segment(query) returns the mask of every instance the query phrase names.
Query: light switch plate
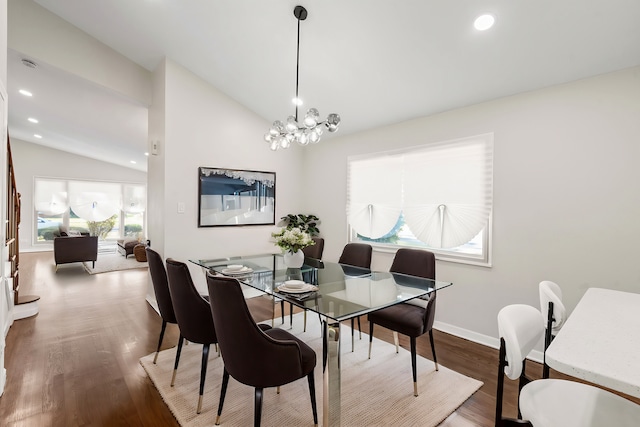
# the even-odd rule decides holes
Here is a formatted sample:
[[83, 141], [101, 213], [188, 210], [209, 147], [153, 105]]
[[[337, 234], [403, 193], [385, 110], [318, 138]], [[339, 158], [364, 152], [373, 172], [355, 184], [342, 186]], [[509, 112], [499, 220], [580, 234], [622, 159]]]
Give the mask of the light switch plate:
[[177, 213], [181, 214], [184, 213], [185, 213], [185, 203], [183, 202], [178, 202], [177, 205]]

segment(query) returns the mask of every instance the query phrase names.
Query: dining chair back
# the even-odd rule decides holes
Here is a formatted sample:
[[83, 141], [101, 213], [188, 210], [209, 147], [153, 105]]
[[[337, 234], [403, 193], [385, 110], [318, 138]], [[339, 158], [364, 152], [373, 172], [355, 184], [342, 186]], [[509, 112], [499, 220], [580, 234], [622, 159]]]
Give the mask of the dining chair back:
[[[539, 285], [540, 309], [544, 317], [545, 325], [545, 334], [544, 349], [546, 350], [555, 336], [560, 330], [564, 324], [566, 319], [566, 310], [562, 300], [562, 290], [557, 284], [551, 281], [542, 281]], [[545, 359], [543, 362], [543, 378], [549, 378], [549, 369]]]
[[[542, 338], [544, 330], [543, 316], [536, 308], [521, 304], [514, 304], [502, 308], [497, 316], [500, 341], [495, 423], [495, 427], [514, 426], [522, 426], [549, 427], [553, 426], [574, 427], [637, 426], [640, 415], [640, 406], [622, 397], [594, 386], [568, 380], [552, 379], [531, 380], [525, 375], [526, 367], [526, 357]], [[518, 388], [518, 418], [508, 418], [503, 416], [504, 376], [510, 379], [519, 381]]]
[[372, 252], [372, 245], [361, 243], [348, 243], [344, 247], [338, 262], [344, 264], [369, 269], [371, 264]]
[[[255, 402], [254, 425], [259, 427], [261, 419], [263, 388], [277, 387], [307, 376], [309, 386], [314, 424], [317, 424], [317, 413], [315, 391], [314, 369], [316, 364], [316, 354], [309, 346], [285, 330], [262, 324], [258, 326], [252, 317], [237, 279], [207, 274], [207, 284], [209, 292], [212, 314], [217, 330], [220, 350], [224, 363], [223, 380], [216, 424], [220, 422], [229, 376], [244, 384], [255, 387]], [[256, 363], [256, 355], [259, 355], [260, 363]]]
[[432, 252], [416, 249], [400, 248], [396, 253], [389, 271], [408, 275], [431, 279], [435, 280], [436, 273], [435, 256]]
[[167, 323], [177, 324], [175, 313], [173, 308], [165, 266], [161, 257], [158, 253], [147, 246], [145, 249], [146, 251], [149, 270], [158, 308], [162, 321], [160, 335], [153, 363], [156, 364], [158, 356], [166, 329]]
[[324, 245], [324, 238], [316, 237], [312, 237], [312, 239], [315, 243], [314, 245], [308, 246], [302, 249], [303, 252], [306, 258], [310, 258], [318, 260], [322, 260]]
[[[372, 245], [361, 243], [348, 243], [344, 247], [338, 262], [343, 265], [343, 269], [346, 275], [351, 274], [348, 266], [352, 266], [366, 269], [370, 269], [372, 256]], [[356, 319], [352, 318], [351, 323], [352, 351], [354, 351], [354, 323]], [[361, 323], [360, 316], [357, 317], [359, 336], [361, 340]], [[355, 274], [360, 274], [360, 270], [353, 269]]]
[[200, 382], [198, 406], [197, 413], [201, 412], [210, 344], [217, 344], [218, 341], [209, 302], [199, 294], [194, 284], [188, 266], [184, 263], [168, 257], [166, 264], [170, 293], [178, 325], [180, 329], [180, 336], [178, 344], [171, 386], [175, 383], [183, 342], [185, 340], [203, 345]]
[[[436, 292], [434, 291], [427, 296], [409, 301], [369, 313], [368, 317], [370, 328], [369, 358], [371, 355], [374, 327], [377, 324], [393, 331], [396, 348], [396, 352], [399, 352], [399, 346], [398, 333], [409, 336], [410, 342], [413, 380], [414, 388], [414, 396], [418, 396], [416, 354], [416, 338], [428, 332], [436, 371], [439, 370], [437, 360], [433, 335], [433, 325], [435, 317], [436, 301]], [[431, 252], [425, 250], [402, 248], [397, 251], [389, 272], [420, 277], [435, 280], [435, 255]]]

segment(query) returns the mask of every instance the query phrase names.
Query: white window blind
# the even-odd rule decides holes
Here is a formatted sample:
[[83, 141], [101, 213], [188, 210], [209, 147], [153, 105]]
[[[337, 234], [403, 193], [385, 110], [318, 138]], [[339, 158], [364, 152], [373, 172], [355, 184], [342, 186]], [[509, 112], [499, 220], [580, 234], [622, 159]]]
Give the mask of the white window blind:
[[70, 206], [76, 215], [88, 221], [103, 221], [122, 210], [126, 213], [141, 213], [145, 211], [146, 203], [146, 186], [142, 184], [135, 184], [108, 182], [62, 180], [42, 178], [36, 178], [35, 183], [34, 198], [35, 208], [37, 212], [47, 215], [54, 215], [64, 213]]
[[374, 239], [382, 237], [394, 228], [402, 211], [402, 174], [397, 172], [402, 170], [402, 158], [398, 156], [383, 156], [379, 158], [370, 158], [365, 160], [350, 162], [349, 187], [348, 219], [351, 225], [360, 234]]
[[432, 248], [455, 248], [468, 242], [480, 233], [488, 223], [492, 208], [493, 146], [493, 134], [487, 134], [453, 141], [431, 144], [404, 150], [349, 158], [347, 207], [350, 226], [360, 235], [374, 240], [393, 233], [402, 215], [406, 225], [417, 239]]
[[80, 217], [89, 221], [103, 221], [118, 213], [122, 203], [122, 185], [118, 183], [98, 182], [68, 181], [70, 208]]
[[146, 203], [146, 186], [140, 185], [124, 184], [124, 194], [123, 211], [127, 213], [141, 213], [145, 211]]
[[35, 184], [34, 203], [36, 211], [40, 212], [47, 215], [55, 215], [63, 213], [68, 209], [67, 190], [66, 182], [55, 180], [38, 179]]
[[[146, 184], [99, 181], [85, 181], [57, 178], [34, 177], [34, 191], [33, 240], [34, 244], [50, 244], [54, 237], [55, 229], [62, 227], [73, 233], [84, 232], [99, 234], [105, 240], [131, 237], [138, 238], [143, 235], [145, 228], [146, 193]], [[94, 224], [109, 220], [107, 224]]]

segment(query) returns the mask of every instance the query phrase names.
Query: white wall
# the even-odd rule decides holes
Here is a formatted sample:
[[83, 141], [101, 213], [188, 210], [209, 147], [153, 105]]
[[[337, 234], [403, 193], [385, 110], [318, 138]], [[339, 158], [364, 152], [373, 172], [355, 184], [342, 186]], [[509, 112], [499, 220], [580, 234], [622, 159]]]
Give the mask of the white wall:
[[147, 179], [146, 173], [131, 169], [49, 148], [17, 139], [11, 139], [13, 160], [16, 172], [16, 184], [21, 196], [21, 221], [19, 233], [20, 237], [20, 251], [25, 252], [36, 250], [52, 250], [52, 245], [38, 245], [34, 247], [32, 243], [36, 232], [34, 225], [33, 199], [34, 177], [47, 177], [128, 182], [139, 183], [146, 183]]
[[[165, 134], [165, 62], [163, 61], [152, 75], [153, 101], [149, 108], [148, 121], [148, 149], [149, 155], [147, 163], [148, 182], [147, 201], [147, 234], [153, 248], [163, 255], [164, 251], [164, 234], [165, 214], [164, 210], [165, 202], [165, 165], [167, 161], [164, 148]], [[155, 141], [156, 151], [152, 148]]]
[[[168, 60], [156, 71], [156, 82], [154, 86], [154, 104], [150, 107], [150, 138], [160, 139], [158, 156], [149, 156], [149, 187], [164, 187], [162, 195], [151, 189], [154, 208], [149, 208], [148, 221], [155, 224], [149, 235], [153, 246], [164, 258], [172, 257], [185, 262], [191, 258], [208, 259], [226, 256], [277, 252], [270, 235], [278, 227], [269, 225], [197, 228], [198, 202], [198, 166], [255, 170], [276, 172], [276, 223], [286, 214], [299, 211], [303, 205], [301, 197], [301, 178], [303, 171], [300, 160], [302, 150], [298, 147], [276, 152], [271, 152], [261, 136], [269, 129], [270, 124], [175, 62]], [[164, 117], [159, 117], [156, 100], [165, 105]], [[161, 218], [151, 218], [159, 204], [163, 204]], [[177, 213], [178, 202], [185, 203], [185, 213]], [[201, 276], [198, 285], [202, 286], [204, 278], [198, 269], [191, 269]], [[157, 172], [164, 167], [164, 178]], [[164, 86], [157, 81], [162, 79], [164, 73]]]
[[8, 47], [39, 61], [43, 61], [55, 67], [115, 91], [147, 107], [151, 102], [150, 72], [131, 61], [96, 39], [31, 0], [9, 0], [8, 4], [10, 17], [8, 36]]
[[[437, 279], [454, 282], [452, 287], [440, 292], [436, 320], [447, 324], [442, 326], [479, 340], [497, 335], [496, 315], [500, 308], [510, 303], [525, 303], [539, 307], [538, 284], [543, 279], [555, 281], [562, 287], [566, 306], [571, 311], [588, 287], [602, 287], [639, 292], [640, 288], [640, 263], [636, 260], [640, 239], [640, 167], [640, 67], [493, 101], [358, 134], [327, 140], [305, 150], [306, 206], [322, 219], [321, 230], [325, 238], [325, 259], [336, 261], [347, 239], [346, 204], [346, 164], [348, 156], [424, 144], [494, 131], [494, 188], [493, 267], [489, 268], [442, 262], [437, 263]], [[374, 253], [373, 269], [389, 269], [393, 255]]]

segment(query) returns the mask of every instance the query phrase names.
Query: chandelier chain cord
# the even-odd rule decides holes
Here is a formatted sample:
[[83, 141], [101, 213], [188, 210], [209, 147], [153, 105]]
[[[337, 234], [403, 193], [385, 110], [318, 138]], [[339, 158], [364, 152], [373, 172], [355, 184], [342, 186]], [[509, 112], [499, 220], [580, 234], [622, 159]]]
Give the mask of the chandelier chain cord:
[[299, 50], [300, 42], [300, 19], [298, 16], [297, 21], [297, 43], [296, 66], [296, 88], [295, 95], [296, 99], [295, 108], [295, 115], [296, 123], [298, 120], [299, 93], [298, 91], [299, 83], [299, 66], [300, 48]]

